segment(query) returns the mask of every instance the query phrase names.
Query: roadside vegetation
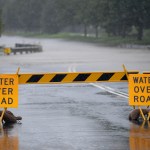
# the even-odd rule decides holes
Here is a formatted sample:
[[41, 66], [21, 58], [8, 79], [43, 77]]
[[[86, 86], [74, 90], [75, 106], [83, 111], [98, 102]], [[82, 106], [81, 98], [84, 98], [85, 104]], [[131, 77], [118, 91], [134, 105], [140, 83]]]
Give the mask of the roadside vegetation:
[[150, 45], [150, 30], [145, 30], [144, 33], [143, 40], [138, 40], [133, 36], [128, 36], [124, 38], [123, 38], [119, 36], [109, 36], [105, 33], [101, 33], [98, 38], [94, 38], [96, 37], [92, 34], [88, 34], [85, 38], [84, 34], [78, 33], [74, 33], [64, 32], [53, 34], [40, 33], [18, 32], [8, 32], [10, 33], [5, 32], [5, 35], [14, 35], [27, 37], [42, 38], [63, 39], [75, 41], [79, 41], [83, 42], [94, 43], [99, 44], [105, 46], [119, 46], [126, 47], [128, 45], [132, 46], [133, 45], [144, 45], [149, 47]]
[[2, 22], [2, 10], [0, 8], [0, 36], [1, 38], [2, 30], [2, 25], [3, 27]]
[[0, 32], [1, 34], [2, 30], [2, 24], [4, 24], [3, 32], [10, 34], [18, 34], [28, 36], [44, 37], [53, 38], [65, 38], [74, 40], [78, 40], [94, 42], [112, 45], [125, 44], [142, 44], [146, 45], [150, 44], [150, 37], [149, 39], [150, 31], [150, 4], [149, 0], [144, 0], [140, 1], [134, 0], [41, 0], [0, 0], [0, 9], [2, 10], [0, 13]]

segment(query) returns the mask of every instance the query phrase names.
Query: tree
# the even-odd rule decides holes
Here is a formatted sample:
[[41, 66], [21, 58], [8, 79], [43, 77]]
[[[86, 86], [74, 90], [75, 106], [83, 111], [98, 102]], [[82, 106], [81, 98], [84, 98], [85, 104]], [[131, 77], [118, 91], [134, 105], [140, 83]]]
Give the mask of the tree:
[[105, 29], [108, 34], [111, 34], [115, 36], [120, 36], [124, 37], [130, 32], [132, 24], [131, 20], [129, 13], [129, 0], [105, 0], [101, 0], [101, 14], [103, 14], [102, 19], [101, 18], [102, 23], [101, 26]]
[[149, 29], [150, 29], [150, 17], [149, 19], [150, 13], [150, 4], [149, 0], [145, 0], [145, 12], [146, 10], [145, 15], [145, 19], [144, 28]]
[[74, 28], [80, 24], [78, 19], [77, 19], [76, 15], [78, 11], [78, 0], [68, 0], [70, 1], [66, 0], [61, 0], [61, 2], [60, 0], [58, 4], [59, 6], [59, 10], [61, 10], [61, 15], [64, 27], [67, 28], [71, 28], [69, 29], [73, 32], [76, 31], [76, 28]]
[[[8, 30], [16, 31], [16, 30], [28, 32], [38, 32], [49, 33], [51, 34], [69, 30], [74, 31], [73, 28], [78, 30], [79, 33], [82, 29], [86, 38], [89, 26], [95, 29], [95, 35], [98, 39], [98, 32], [99, 27], [105, 29], [106, 33], [109, 35], [125, 37], [130, 33], [132, 27], [136, 28], [137, 32], [137, 39], [142, 40], [144, 29], [150, 29], [150, 18], [149, 20], [150, 12], [150, 5], [149, 0], [144, 0], [140, 1], [134, 0], [41, 0], [0, 0], [0, 8], [3, 12], [0, 22], [0, 25], [2, 21], [5, 25], [5, 30], [10, 31]], [[0, 30], [2, 30], [2, 24], [0, 26]]]
[[61, 27], [59, 26], [61, 26], [60, 23], [60, 17], [59, 13], [60, 13], [58, 8], [57, 5], [57, 1], [59, 0], [49, 0], [49, 1], [47, 0], [43, 10], [42, 15], [41, 25], [42, 29], [45, 33], [49, 33], [54, 34], [52, 33], [57, 33], [59, 32]]
[[137, 38], [138, 40], [142, 40], [143, 36], [144, 28], [149, 27], [150, 23], [149, 14], [150, 16], [150, 5], [149, 0], [144, 0], [136, 2], [138, 1], [136, 0], [131, 0], [130, 5], [131, 3], [130, 9], [133, 22], [133, 26], [135, 26], [137, 30]]
[[0, 36], [1, 38], [2, 30], [2, 10], [0, 10]]
[[89, 11], [91, 7], [90, 4], [90, 0], [77, 0], [76, 2], [76, 6], [78, 9], [76, 10], [76, 14], [75, 16], [76, 20], [78, 23], [79, 24], [83, 25], [84, 31], [84, 36], [87, 37], [87, 29], [90, 23], [90, 11]]
[[28, 1], [24, 0], [8, 0], [8, 1], [5, 7], [4, 8], [4, 19], [5, 25], [7, 30], [13, 30], [13, 31], [17, 30], [29, 32], [35, 32], [39, 31], [41, 27], [40, 28], [41, 17], [41, 13], [43, 10], [44, 0], [43, 0], [41, 4], [41, 0], [32, 0]]
[[144, 18], [143, 14], [144, 16], [143, 11], [143, 1], [139, 1], [137, 2], [136, 0], [132, 0], [131, 6], [130, 11], [131, 9], [131, 13], [133, 17], [132, 16], [133, 20], [133, 24], [136, 28], [138, 33], [137, 35], [137, 39], [140, 40], [142, 39], [143, 35], [144, 20], [142, 19], [144, 19], [143, 16]]
[[19, 15], [15, 14], [17, 17], [18, 15], [18, 21], [21, 28], [25, 31], [32, 32], [36, 32], [40, 30], [41, 17], [41, 13], [43, 10], [43, 6], [44, 0], [42, 4], [41, 1], [42, 0], [30, 0], [28, 1], [24, 0], [20, 0], [22, 1], [18, 1], [18, 3], [19, 7], [17, 9], [19, 13]]
[[102, 9], [103, 5], [102, 0], [94, 0], [90, 1], [90, 7], [91, 5], [89, 12], [90, 10], [90, 17], [89, 15], [90, 20], [90, 24], [94, 27], [95, 31], [95, 37], [98, 38], [99, 34], [98, 29], [99, 31], [99, 27], [102, 25], [103, 19], [103, 14]]
[[[5, 28], [7, 31], [21, 29], [19, 28], [20, 26], [19, 19], [18, 19], [20, 15], [19, 9], [20, 6], [17, 0], [13, 0], [11, 1], [7, 1], [7, 3], [3, 9], [3, 19], [5, 26]], [[17, 15], [18, 13], [19, 15]]]
[[6, 0], [0, 0], [0, 38], [2, 33], [3, 28], [3, 24], [2, 13], [2, 7], [3, 9], [5, 2], [8, 0], [4, 1]]

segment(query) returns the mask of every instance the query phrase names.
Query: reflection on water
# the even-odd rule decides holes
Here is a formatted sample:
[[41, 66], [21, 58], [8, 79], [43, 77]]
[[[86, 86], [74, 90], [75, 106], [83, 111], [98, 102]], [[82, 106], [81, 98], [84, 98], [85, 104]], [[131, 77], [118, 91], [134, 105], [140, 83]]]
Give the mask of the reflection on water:
[[130, 143], [130, 150], [149, 150], [150, 148], [150, 122], [144, 122], [141, 124], [131, 124], [130, 133], [129, 141]]
[[15, 133], [11, 134], [11, 132], [13, 129], [13, 125], [9, 125], [11, 126], [4, 126], [4, 128], [0, 128], [0, 150], [19, 150], [19, 142], [17, 133], [13, 134]]

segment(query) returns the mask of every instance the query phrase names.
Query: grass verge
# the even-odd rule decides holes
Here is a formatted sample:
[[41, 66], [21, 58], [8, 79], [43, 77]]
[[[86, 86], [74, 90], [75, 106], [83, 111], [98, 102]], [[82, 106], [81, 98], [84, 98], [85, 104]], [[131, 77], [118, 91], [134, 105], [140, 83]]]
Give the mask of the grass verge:
[[124, 38], [117, 36], [109, 36], [105, 34], [104, 33], [99, 36], [99, 38], [95, 38], [94, 36], [90, 35], [89, 34], [86, 38], [84, 35], [77, 33], [65, 33], [49, 34], [31, 33], [31, 32], [29, 33], [25, 32], [27, 33], [21, 32], [9, 33], [7, 34], [6, 32], [6, 35], [15, 35], [27, 37], [42, 38], [54, 38], [70, 40], [77, 41], [92, 43], [95, 43], [106, 46], [113, 46], [128, 45], [150, 45], [150, 30], [148, 30], [143, 33], [145, 33], [142, 41], [137, 40], [135, 36], [129, 36]]

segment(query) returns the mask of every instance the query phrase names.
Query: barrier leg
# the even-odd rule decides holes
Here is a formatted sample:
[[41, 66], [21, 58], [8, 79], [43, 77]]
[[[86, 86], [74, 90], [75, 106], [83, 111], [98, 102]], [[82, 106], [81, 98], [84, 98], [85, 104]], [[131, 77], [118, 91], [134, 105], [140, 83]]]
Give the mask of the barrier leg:
[[[122, 65], [127, 78], [128, 81], [129, 76], [126, 68], [124, 64]], [[135, 106], [133, 106], [133, 109], [135, 109]]]
[[150, 122], [148, 120], [148, 126], [150, 129]]
[[140, 113], [144, 121], [146, 120], [146, 119], [141, 108], [139, 106]]
[[20, 69], [20, 67], [19, 66], [16, 73], [18, 76]]
[[4, 114], [7, 109], [8, 108], [4, 108], [4, 109], [0, 117], [0, 123], [2, 127], [2, 122]]
[[145, 119], [142, 123], [141, 128], [143, 129], [146, 123]]
[[149, 121], [150, 117], [150, 111], [148, 114], [147, 121]]
[[126, 75], [128, 81], [128, 76], [129, 76], [126, 68], [124, 64], [123, 63], [123, 68]]

